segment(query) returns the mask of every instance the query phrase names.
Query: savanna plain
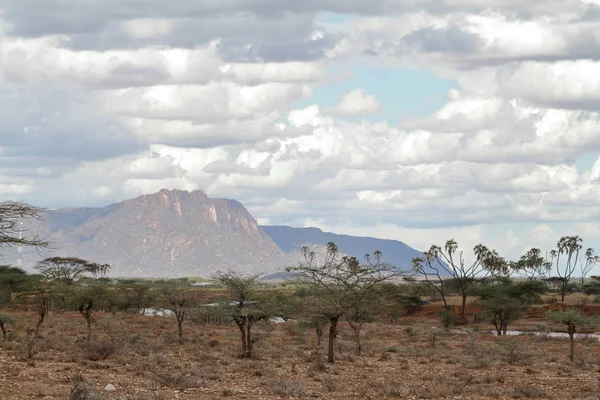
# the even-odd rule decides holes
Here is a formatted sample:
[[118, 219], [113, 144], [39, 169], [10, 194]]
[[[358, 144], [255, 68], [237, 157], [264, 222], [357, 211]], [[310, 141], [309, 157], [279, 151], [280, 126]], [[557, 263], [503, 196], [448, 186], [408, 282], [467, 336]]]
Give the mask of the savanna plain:
[[[154, 304], [122, 310], [96, 311], [91, 316], [91, 337], [87, 339], [86, 319], [77, 311], [49, 311], [36, 337], [32, 329], [39, 320], [34, 305], [19, 301], [3, 314], [10, 317], [5, 338], [0, 344], [0, 397], [4, 399], [260, 399], [296, 398], [353, 399], [387, 398], [416, 399], [500, 399], [523, 398], [554, 399], [597, 399], [600, 395], [599, 383], [600, 351], [598, 340], [591, 336], [578, 336], [575, 342], [575, 359], [569, 362], [569, 338], [549, 336], [552, 331], [564, 331], [564, 326], [552, 324], [546, 317], [547, 312], [576, 307], [587, 315], [600, 314], [600, 305], [593, 303], [593, 297], [579, 293], [567, 295], [564, 303], [556, 303], [556, 296], [546, 295], [509, 327], [526, 333], [514, 336], [495, 336], [489, 321], [477, 322], [478, 306], [470, 301], [465, 312], [466, 323], [455, 326], [440, 319], [441, 303], [434, 298], [418, 306], [390, 313], [380, 309], [361, 330], [361, 355], [357, 354], [354, 332], [346, 322], [340, 322], [335, 343], [335, 363], [327, 362], [327, 323], [323, 327], [298, 320], [259, 322], [253, 327], [253, 350], [250, 358], [240, 356], [240, 331], [236, 325], [212, 310], [189, 313], [182, 323], [182, 338], [178, 336], [177, 322], [175, 316], [143, 315], [143, 309]], [[197, 294], [205, 304], [227, 295], [220, 288], [197, 288]], [[285, 297], [291, 291], [279, 285], [264, 285], [263, 292]], [[449, 303], [457, 310], [461, 298], [450, 296]], [[323, 331], [321, 341], [316, 331]]]

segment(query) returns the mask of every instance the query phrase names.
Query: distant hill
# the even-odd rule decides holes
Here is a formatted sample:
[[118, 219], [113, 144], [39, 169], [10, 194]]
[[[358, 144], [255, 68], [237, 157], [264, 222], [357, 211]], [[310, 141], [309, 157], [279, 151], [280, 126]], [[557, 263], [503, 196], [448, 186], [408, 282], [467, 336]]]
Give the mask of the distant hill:
[[421, 257], [423, 253], [410, 247], [401, 241], [381, 239], [369, 237], [360, 237], [324, 232], [320, 229], [316, 228], [297, 228], [285, 226], [262, 226], [263, 230], [270, 236], [280, 249], [286, 253], [291, 254], [298, 251], [305, 245], [324, 245], [330, 242], [334, 242], [337, 246], [340, 252], [350, 256], [356, 257], [362, 261], [365, 254], [371, 254], [377, 250], [382, 252], [384, 261], [385, 261], [403, 270], [411, 270], [411, 260], [416, 257]]
[[265, 273], [278, 271], [287, 264], [287, 257], [261, 228], [243, 205], [235, 200], [209, 198], [203, 191], [163, 190], [157, 193], [142, 196], [100, 208], [68, 208], [51, 211], [47, 213], [44, 229], [57, 245], [57, 254], [75, 256], [98, 262], [111, 264], [111, 276], [158, 277], [208, 276], [219, 270], [233, 270], [240, 273]]
[[[240, 202], [234, 200], [210, 198], [201, 190], [191, 191], [162, 189], [157, 193], [144, 195], [100, 208], [61, 208], [47, 212], [45, 220], [34, 228], [40, 235], [51, 239], [53, 248], [40, 254], [33, 249], [25, 248], [23, 252], [24, 267], [30, 271], [37, 262], [48, 256], [73, 256], [111, 265], [110, 277], [141, 277], [172, 278], [190, 276], [211, 277], [217, 270], [232, 271], [243, 274], [263, 274], [266, 279], [285, 279], [290, 277], [283, 268], [301, 263], [300, 249], [306, 245], [317, 253], [317, 260], [324, 256], [327, 242], [334, 242], [342, 254], [358, 257], [362, 261], [365, 255], [380, 250], [385, 261], [405, 271], [411, 270], [411, 260], [423, 254], [400, 241], [361, 237], [324, 232], [317, 228], [296, 228], [284, 226], [259, 226], [256, 220]], [[16, 262], [16, 252], [7, 254], [6, 262]]]

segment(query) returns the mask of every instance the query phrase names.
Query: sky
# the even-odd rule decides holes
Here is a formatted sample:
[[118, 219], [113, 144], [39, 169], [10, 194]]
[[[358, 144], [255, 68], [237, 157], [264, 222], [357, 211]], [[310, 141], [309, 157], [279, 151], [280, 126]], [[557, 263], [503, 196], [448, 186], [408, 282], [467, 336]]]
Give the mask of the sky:
[[600, 0], [303, 0], [194, 0], [175, 2], [152, 0], [0, 0], [0, 200], [20, 200], [50, 208], [106, 205], [162, 189], [202, 189], [211, 196], [239, 199], [262, 224], [316, 226], [332, 232], [396, 239], [422, 250], [453, 237], [466, 252], [480, 242], [513, 260], [531, 247], [551, 250], [561, 236], [579, 234], [585, 247], [600, 247]]

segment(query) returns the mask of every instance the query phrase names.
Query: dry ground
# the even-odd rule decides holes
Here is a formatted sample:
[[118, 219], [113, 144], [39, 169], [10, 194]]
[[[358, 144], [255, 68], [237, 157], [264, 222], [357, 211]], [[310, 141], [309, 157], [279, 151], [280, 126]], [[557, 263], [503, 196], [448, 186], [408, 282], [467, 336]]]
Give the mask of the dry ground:
[[[238, 359], [238, 330], [233, 326], [200, 325], [188, 320], [184, 326], [186, 341], [180, 345], [174, 336], [177, 327], [171, 318], [141, 316], [133, 314], [95, 314], [94, 337], [91, 345], [85, 345], [85, 320], [77, 313], [51, 314], [42, 329], [43, 338], [38, 341], [28, 340], [25, 329], [34, 325], [35, 315], [31, 312], [12, 312], [20, 319], [10, 327], [13, 339], [0, 343], [0, 399], [67, 399], [75, 386], [81, 388], [81, 396], [74, 399], [260, 399], [294, 398], [353, 399], [500, 399], [523, 398], [558, 399], [595, 399], [599, 397], [598, 379], [600, 348], [597, 340], [582, 340], [577, 343], [576, 362], [568, 362], [568, 340], [525, 336], [498, 338], [485, 333], [491, 325], [470, 325], [461, 327], [461, 333], [447, 333], [426, 307], [422, 312], [395, 325], [380, 323], [366, 325], [363, 332], [364, 352], [360, 357], [355, 355], [350, 329], [342, 324], [336, 351], [337, 362], [331, 366], [324, 362], [325, 343], [317, 347], [314, 332], [301, 329], [296, 323], [276, 324], [256, 346], [255, 360]], [[533, 312], [530, 322], [525, 318], [520, 325], [529, 327], [543, 322]], [[108, 384], [115, 385], [116, 391], [108, 392], [103, 389]]]

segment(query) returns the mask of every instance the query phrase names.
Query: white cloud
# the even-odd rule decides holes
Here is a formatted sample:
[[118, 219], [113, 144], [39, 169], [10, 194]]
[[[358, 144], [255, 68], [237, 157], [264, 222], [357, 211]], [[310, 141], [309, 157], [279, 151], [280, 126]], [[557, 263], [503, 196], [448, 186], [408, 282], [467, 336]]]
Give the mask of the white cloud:
[[[395, 238], [421, 249], [454, 236], [466, 249], [482, 241], [513, 257], [531, 246], [551, 247], [562, 234], [580, 232], [592, 243], [600, 238], [594, 222], [600, 215], [600, 160], [583, 173], [574, 165], [579, 156], [600, 151], [600, 103], [598, 6], [574, 0], [550, 0], [543, 2], [463, 0], [366, 1], [338, 0], [296, 2], [252, 0], [189, 2], [172, 7], [153, 0], [142, 9], [133, 1], [86, 1], [67, 8], [59, 1], [44, 0], [44, 13], [35, 12], [40, 1], [0, 2], [0, 33], [0, 149], [0, 191], [5, 198], [22, 199], [44, 205], [100, 205], [167, 187], [207, 190], [211, 195], [232, 197], [244, 202], [261, 221], [301, 225], [312, 223], [337, 232]], [[428, 117], [407, 121], [400, 126], [343, 117], [373, 115], [397, 110], [363, 80], [354, 82], [351, 71], [356, 65], [421, 69], [457, 82], [459, 87], [448, 92], [448, 102]], [[336, 105], [305, 105], [319, 84], [324, 91], [333, 79], [349, 79], [348, 86], [362, 88], [347, 92]], [[330, 25], [318, 22], [321, 11], [356, 13], [347, 21]]]
[[325, 113], [334, 116], [370, 115], [380, 113], [382, 110], [382, 106], [375, 96], [368, 94], [364, 89], [356, 89], [345, 94], [337, 105], [325, 108]]

